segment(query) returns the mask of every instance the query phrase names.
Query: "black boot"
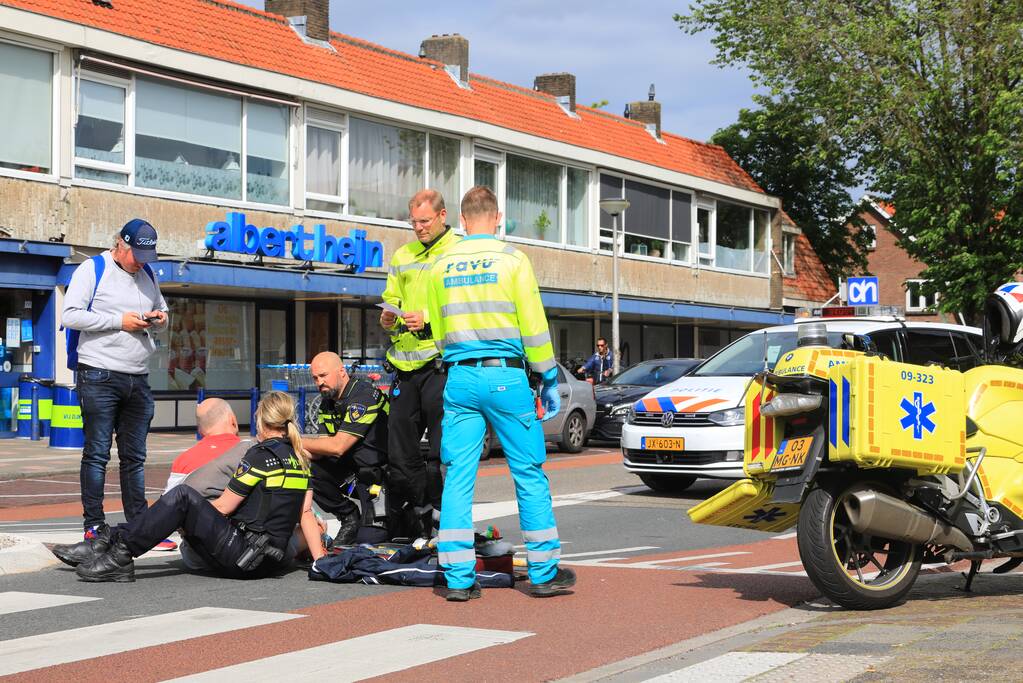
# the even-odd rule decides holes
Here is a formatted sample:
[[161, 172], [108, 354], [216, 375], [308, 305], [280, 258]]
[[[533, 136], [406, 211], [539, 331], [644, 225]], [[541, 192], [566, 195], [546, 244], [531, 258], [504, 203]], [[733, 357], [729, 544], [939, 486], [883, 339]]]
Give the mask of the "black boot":
[[76, 568], [76, 572], [81, 580], [89, 582], [135, 582], [134, 564], [131, 552], [121, 540], [117, 539], [113, 541], [108, 551], [89, 562], [81, 564]]
[[51, 552], [59, 559], [66, 564], [75, 567], [81, 564], [90, 562], [109, 550], [111, 543], [111, 532], [109, 526], [104, 523], [95, 528], [95, 537], [75, 544], [59, 544], [52, 547]]
[[350, 546], [354, 544], [359, 530], [361, 518], [360, 514], [356, 509], [351, 512], [346, 514], [339, 513], [335, 515], [340, 522], [340, 528], [333, 540], [334, 547], [343, 546]]

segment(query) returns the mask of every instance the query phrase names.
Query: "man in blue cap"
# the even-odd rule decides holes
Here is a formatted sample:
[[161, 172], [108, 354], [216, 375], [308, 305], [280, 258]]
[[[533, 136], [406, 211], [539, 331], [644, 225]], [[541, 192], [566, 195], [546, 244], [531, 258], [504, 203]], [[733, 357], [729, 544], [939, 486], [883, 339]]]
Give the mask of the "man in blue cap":
[[151, 332], [164, 329], [168, 323], [167, 306], [149, 263], [157, 260], [157, 232], [147, 221], [135, 218], [127, 223], [115, 236], [114, 248], [84, 261], [75, 269], [65, 295], [61, 324], [73, 332], [68, 335], [68, 367], [76, 371], [85, 439], [80, 474], [86, 540], [110, 540], [103, 509], [105, 475], [114, 433], [117, 440], [121, 492], [124, 512], [129, 521], [146, 509], [144, 470], [146, 440], [155, 407], [148, 382], [149, 360], [156, 347]]

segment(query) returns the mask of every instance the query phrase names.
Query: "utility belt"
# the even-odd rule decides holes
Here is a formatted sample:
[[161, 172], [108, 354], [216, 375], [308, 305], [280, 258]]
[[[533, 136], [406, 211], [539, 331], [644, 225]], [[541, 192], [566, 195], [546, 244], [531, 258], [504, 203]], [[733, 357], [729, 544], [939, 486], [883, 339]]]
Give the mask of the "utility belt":
[[242, 533], [246, 544], [246, 549], [236, 561], [238, 568], [245, 572], [253, 571], [267, 558], [280, 563], [284, 559], [285, 551], [271, 544], [272, 537], [269, 533], [250, 530], [242, 523], [235, 523]]
[[385, 359], [383, 363], [384, 370], [389, 373], [393, 373], [400, 379], [408, 379], [415, 375], [426, 372], [437, 372], [442, 374], [446, 372], [446, 365], [443, 361], [440, 355], [428, 361], [422, 366], [413, 370], [404, 370], [396, 368], [389, 360]]
[[449, 367], [454, 365], [480, 367], [510, 367], [526, 370], [527, 364], [525, 360], [521, 358], [515, 357], [503, 358], [505, 357], [486, 357], [488, 358], [470, 359], [465, 359], [447, 363]]

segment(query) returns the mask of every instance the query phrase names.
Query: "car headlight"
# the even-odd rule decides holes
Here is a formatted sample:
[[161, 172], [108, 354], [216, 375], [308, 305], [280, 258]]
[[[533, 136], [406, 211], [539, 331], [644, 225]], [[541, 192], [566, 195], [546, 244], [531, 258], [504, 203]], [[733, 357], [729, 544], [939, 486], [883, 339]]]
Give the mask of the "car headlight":
[[625, 407], [625, 417], [626, 423], [631, 424], [635, 423], [636, 413], [634, 404], [630, 404]]
[[609, 415], [612, 417], [618, 417], [627, 416], [634, 406], [631, 402], [629, 403], [625, 403], [612, 406], [609, 411]]
[[713, 412], [708, 415], [708, 419], [715, 424], [722, 426], [738, 426], [744, 424], [745, 411], [745, 407], [738, 407], [729, 409]]

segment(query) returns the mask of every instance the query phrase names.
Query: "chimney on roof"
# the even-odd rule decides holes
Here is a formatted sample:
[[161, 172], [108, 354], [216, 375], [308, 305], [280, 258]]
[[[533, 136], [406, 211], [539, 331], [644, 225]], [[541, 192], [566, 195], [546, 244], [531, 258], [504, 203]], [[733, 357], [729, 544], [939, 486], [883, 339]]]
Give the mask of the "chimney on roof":
[[265, 0], [265, 11], [271, 13], [286, 17], [299, 34], [312, 40], [329, 41], [329, 0]]
[[655, 89], [652, 83], [648, 93], [648, 100], [632, 102], [627, 105], [625, 112], [626, 117], [639, 122], [644, 123], [654, 136], [659, 140], [661, 136], [661, 104], [655, 100]]
[[469, 74], [469, 41], [458, 33], [451, 34], [435, 35], [422, 41], [419, 56], [442, 63], [451, 75], [463, 86], [468, 84]]
[[534, 90], [554, 96], [565, 109], [570, 112], [575, 112], [576, 106], [576, 78], [572, 73], [552, 73], [539, 75], [534, 80]]

